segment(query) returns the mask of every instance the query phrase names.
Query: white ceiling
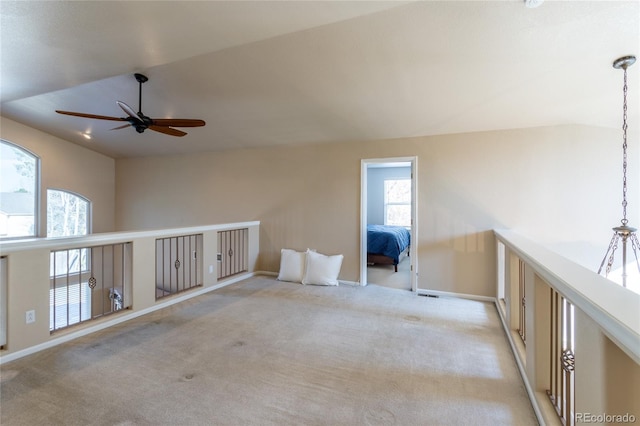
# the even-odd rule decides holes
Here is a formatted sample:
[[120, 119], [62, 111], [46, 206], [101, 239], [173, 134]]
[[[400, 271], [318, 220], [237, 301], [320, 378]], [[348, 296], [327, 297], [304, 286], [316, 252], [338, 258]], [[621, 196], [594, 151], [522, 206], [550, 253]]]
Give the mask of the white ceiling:
[[[636, 1], [545, 1], [539, 8], [527, 9], [522, 0], [488, 1], [334, 1], [90, 1], [0, 1], [1, 71], [1, 115], [116, 158], [221, 150], [285, 144], [357, 141], [564, 124], [581, 124], [620, 128], [622, 111], [622, 72], [610, 66], [617, 57], [632, 54], [640, 57], [640, 3]], [[141, 72], [150, 78], [143, 88], [143, 113], [154, 118], [198, 118], [208, 122], [204, 128], [182, 128], [190, 134], [180, 139], [150, 131], [138, 135], [133, 128], [109, 131], [119, 123], [56, 115], [58, 109], [113, 116], [125, 116], [114, 101], [121, 100], [138, 109], [138, 85], [132, 73]], [[629, 126], [639, 126], [640, 62], [629, 69]], [[81, 132], [92, 132], [92, 141], [83, 139]]]

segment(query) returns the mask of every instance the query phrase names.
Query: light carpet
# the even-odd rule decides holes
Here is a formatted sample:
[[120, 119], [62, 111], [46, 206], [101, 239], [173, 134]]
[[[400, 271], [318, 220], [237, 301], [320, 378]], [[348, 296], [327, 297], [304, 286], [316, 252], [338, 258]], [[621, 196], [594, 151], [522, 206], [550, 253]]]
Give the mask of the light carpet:
[[411, 290], [410, 258], [406, 256], [398, 263], [398, 270], [396, 273], [393, 265], [386, 265], [376, 264], [367, 266], [367, 282], [370, 284], [374, 284], [387, 287], [405, 290]]
[[398, 290], [371, 285], [364, 287], [322, 287], [280, 282], [270, 277], [255, 277], [91, 335], [1, 366], [0, 424], [5, 425], [490, 425], [532, 425], [537, 423], [493, 304], [453, 298], [429, 298]]

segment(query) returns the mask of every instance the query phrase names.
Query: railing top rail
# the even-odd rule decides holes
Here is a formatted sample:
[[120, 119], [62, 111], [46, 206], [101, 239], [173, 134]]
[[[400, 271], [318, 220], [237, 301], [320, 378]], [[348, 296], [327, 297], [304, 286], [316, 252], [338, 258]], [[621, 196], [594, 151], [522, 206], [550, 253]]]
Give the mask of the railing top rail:
[[607, 336], [640, 365], [640, 295], [631, 291], [564, 257], [512, 231], [504, 230], [494, 230], [496, 238], [532, 267], [536, 274], [596, 322]]
[[231, 229], [245, 227], [252, 227], [261, 225], [259, 221], [249, 221], [247, 222], [241, 222], [189, 227], [148, 230], [102, 233], [78, 237], [35, 238], [22, 240], [14, 240], [0, 241], [0, 255], [4, 256], [14, 252], [38, 249], [61, 249], [81, 247], [114, 243], [125, 242], [141, 238], [157, 237], [159, 238], [204, 232]]

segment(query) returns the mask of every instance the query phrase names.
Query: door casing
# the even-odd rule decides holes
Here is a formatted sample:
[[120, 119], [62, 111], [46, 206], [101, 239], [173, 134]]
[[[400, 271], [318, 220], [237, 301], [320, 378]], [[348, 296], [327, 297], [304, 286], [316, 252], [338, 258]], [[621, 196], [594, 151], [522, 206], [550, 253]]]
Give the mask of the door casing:
[[410, 163], [411, 171], [412, 202], [411, 215], [412, 224], [411, 229], [411, 243], [409, 252], [411, 277], [411, 288], [413, 292], [418, 292], [418, 259], [417, 252], [418, 246], [417, 242], [418, 228], [417, 202], [418, 194], [418, 164], [417, 157], [395, 157], [387, 158], [361, 159], [361, 203], [360, 208], [361, 214], [360, 225], [360, 285], [367, 285], [367, 196], [368, 168], [372, 165], [378, 165], [390, 163]]

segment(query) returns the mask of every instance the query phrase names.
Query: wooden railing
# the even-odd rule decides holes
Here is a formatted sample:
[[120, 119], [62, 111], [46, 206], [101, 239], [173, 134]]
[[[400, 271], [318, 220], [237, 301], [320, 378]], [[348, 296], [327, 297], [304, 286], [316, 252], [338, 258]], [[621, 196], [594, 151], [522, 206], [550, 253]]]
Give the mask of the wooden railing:
[[[496, 231], [498, 265], [497, 292], [501, 300], [496, 304], [540, 423], [571, 425], [582, 423], [611, 419], [640, 420], [640, 400], [638, 396], [640, 381], [640, 295], [629, 290], [511, 231]], [[523, 294], [526, 302], [522, 304]]]
[[[6, 362], [153, 311], [204, 293], [247, 277], [254, 272], [259, 250], [259, 221], [147, 231], [100, 234], [71, 238], [50, 238], [3, 242], [0, 246], [1, 267], [0, 272], [0, 304], [0, 337], [6, 338], [0, 353], [0, 362]], [[86, 319], [64, 323], [67, 328], [50, 333], [52, 281], [54, 290], [61, 286], [79, 285], [91, 287], [90, 265], [80, 267], [77, 271], [66, 268], [63, 275], [55, 265], [52, 279], [52, 264], [56, 257], [53, 253], [77, 253], [98, 247], [118, 247], [127, 246], [126, 256], [115, 255], [113, 265], [103, 268], [100, 279], [96, 277], [95, 288], [104, 292], [103, 296], [90, 298], [108, 307]], [[218, 278], [219, 231], [243, 229], [246, 237], [246, 244], [243, 248], [245, 271], [224, 280]], [[164, 251], [158, 251], [158, 241], [175, 241], [175, 250], [165, 250], [169, 254], [163, 258]], [[168, 297], [157, 298], [159, 275]], [[105, 261], [105, 254], [91, 256], [93, 263]], [[162, 274], [165, 263], [173, 265], [168, 274]], [[69, 306], [68, 299], [54, 301], [53, 306], [65, 303]], [[71, 302], [89, 305], [88, 298]], [[121, 304], [117, 303], [116, 296], [122, 296]], [[180, 268], [175, 268], [176, 260], [180, 260]]]

